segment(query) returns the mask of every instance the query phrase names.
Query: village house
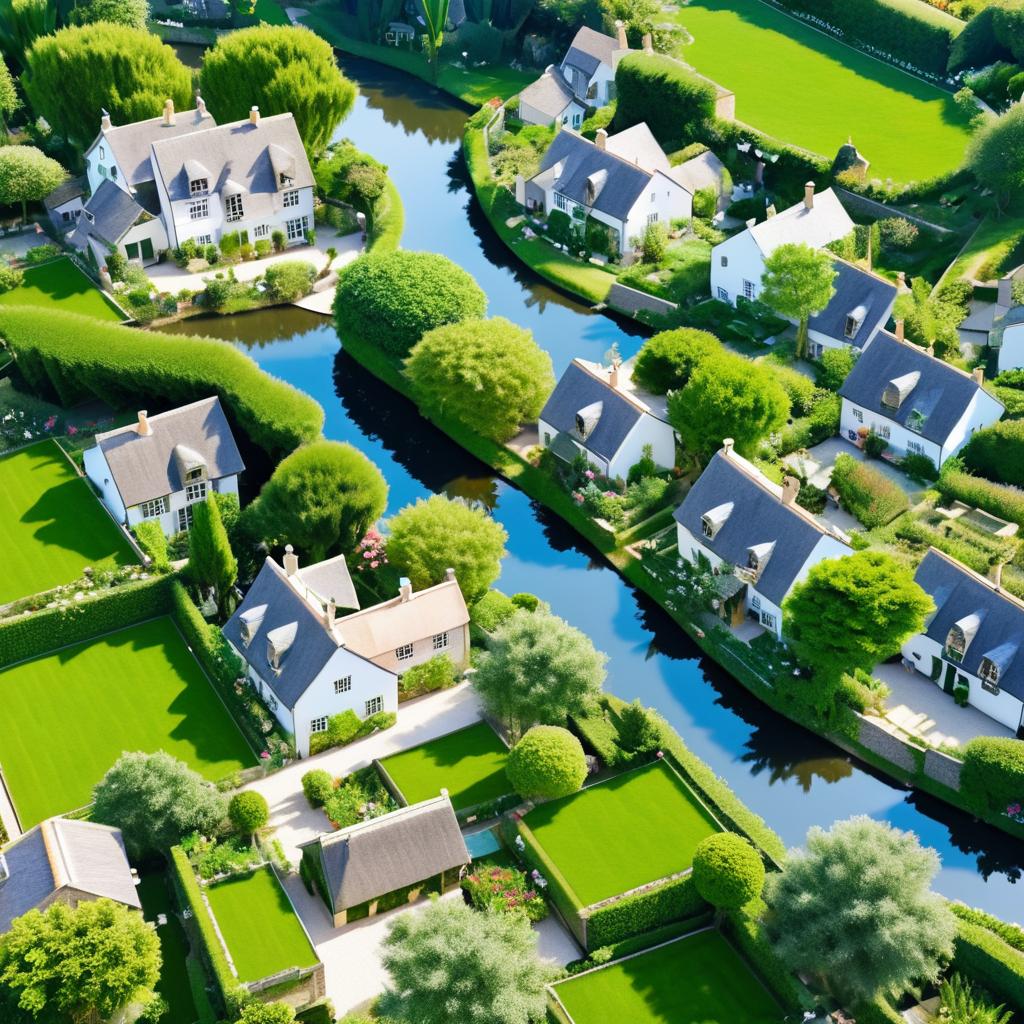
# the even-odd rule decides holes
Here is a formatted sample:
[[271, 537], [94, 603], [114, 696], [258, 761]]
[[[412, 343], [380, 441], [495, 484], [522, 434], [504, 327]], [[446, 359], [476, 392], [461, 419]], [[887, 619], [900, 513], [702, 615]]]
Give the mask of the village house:
[[74, 228], [87, 196], [87, 182], [84, 176], [76, 176], [68, 179], [60, 185], [43, 200], [52, 224], [59, 234], [63, 234]]
[[873, 273], [838, 258], [831, 261], [836, 274], [833, 284], [834, 293], [827, 307], [810, 318], [808, 324], [808, 354], [811, 359], [819, 359], [826, 350], [834, 348], [849, 348], [863, 352], [885, 326], [892, 312], [898, 292], [896, 285]]
[[1024, 368], [1024, 305], [1015, 305], [1010, 307], [995, 321], [993, 329], [989, 337], [989, 344], [997, 351], [997, 371], [1001, 373], [1008, 370]]
[[547, 125], [556, 124], [579, 129], [586, 114], [586, 104], [577, 99], [570, 84], [560, 69], [551, 64], [538, 79], [520, 92], [517, 114], [520, 120], [529, 125]]
[[224, 635], [246, 665], [249, 680], [285, 730], [293, 736], [299, 756], [309, 755], [311, 736], [328, 730], [329, 718], [350, 709], [362, 720], [376, 713], [397, 711], [400, 676], [410, 668], [447, 653], [458, 672], [469, 665], [469, 613], [453, 571], [441, 584], [415, 592], [408, 580], [401, 580], [399, 596], [362, 611], [343, 555], [301, 569], [292, 548], [288, 544], [282, 567], [269, 555], [241, 604], [223, 629]]
[[880, 331], [868, 349], [860, 356], [838, 392], [841, 397], [840, 437], [861, 446], [869, 432], [884, 438], [894, 456], [919, 455], [929, 458], [937, 468], [960, 451], [975, 431], [999, 421], [1005, 407], [983, 388], [983, 368], [978, 368], [971, 375], [901, 339], [902, 324], [897, 324], [897, 336]]
[[631, 374], [632, 363], [621, 364], [614, 360], [609, 368], [576, 358], [562, 376], [540, 414], [538, 426], [540, 444], [562, 461], [570, 463], [581, 453], [607, 477], [625, 479], [630, 468], [642, 458], [646, 446], [650, 446], [655, 464], [661, 469], [675, 466], [675, 434], [667, 419], [665, 397], [647, 394], [634, 385]]
[[109, 899], [135, 909], [141, 909], [135, 877], [128, 861], [121, 830], [102, 824], [56, 817], [42, 822], [8, 844], [0, 855], [0, 936], [9, 931], [13, 921], [33, 909], [44, 911], [51, 905], [59, 902], [74, 907], [81, 903], [97, 899]]
[[144, 521], [156, 521], [168, 538], [191, 527], [194, 504], [205, 500], [210, 493], [238, 494], [238, 477], [245, 467], [218, 397], [212, 397], [150, 417], [145, 410], [138, 413], [137, 423], [95, 435], [96, 446], [84, 452], [84, 470], [114, 518], [128, 529]]
[[904, 661], [952, 696], [958, 697], [1024, 738], [1024, 604], [1000, 588], [998, 583], [981, 576], [933, 547], [926, 555], [916, 571], [915, 580], [928, 593], [936, 606], [923, 631], [907, 640], [902, 649]]
[[755, 466], [734, 451], [732, 440], [727, 438], [675, 512], [679, 556], [695, 566], [705, 565], [722, 578], [719, 587], [719, 613], [733, 625], [739, 625], [748, 614], [778, 638], [782, 637], [782, 604], [790, 592], [822, 560], [844, 557], [852, 552], [844, 536], [825, 525], [796, 503], [800, 482], [787, 476], [780, 487], [766, 478]]

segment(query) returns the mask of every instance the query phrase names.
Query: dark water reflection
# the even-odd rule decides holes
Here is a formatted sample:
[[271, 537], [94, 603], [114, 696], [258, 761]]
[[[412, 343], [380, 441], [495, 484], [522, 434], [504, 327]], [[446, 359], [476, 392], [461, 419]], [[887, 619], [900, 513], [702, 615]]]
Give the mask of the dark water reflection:
[[[435, 491], [486, 503], [509, 532], [509, 549], [500, 584], [508, 592], [526, 590], [539, 594], [559, 614], [590, 635], [609, 656], [609, 687], [620, 696], [657, 706], [701, 756], [792, 845], [801, 841], [808, 827], [855, 814], [867, 814], [913, 831], [942, 854], [941, 891], [1010, 919], [1024, 919], [1020, 890], [1014, 886], [1024, 864], [1024, 852], [1018, 843], [931, 798], [908, 791], [840, 753], [827, 742], [775, 715], [697, 650], [656, 604], [624, 582], [573, 529], [508, 485], [493, 478], [488, 468], [424, 422], [415, 409], [339, 350], [338, 339], [326, 319], [288, 308], [182, 326], [245, 344], [263, 367], [313, 395], [326, 409], [326, 435], [358, 446], [381, 467], [390, 482], [390, 510]], [[406, 205], [405, 246], [443, 252], [474, 274], [490, 298], [490, 312], [529, 326], [561, 370], [575, 354], [598, 359], [615, 342], [625, 355], [640, 347], [641, 331], [581, 306], [537, 280], [511, 258], [470, 199], [458, 147], [465, 113], [420, 83], [363, 62], [345, 60], [346, 72], [361, 84], [361, 96], [342, 133], [387, 164]]]

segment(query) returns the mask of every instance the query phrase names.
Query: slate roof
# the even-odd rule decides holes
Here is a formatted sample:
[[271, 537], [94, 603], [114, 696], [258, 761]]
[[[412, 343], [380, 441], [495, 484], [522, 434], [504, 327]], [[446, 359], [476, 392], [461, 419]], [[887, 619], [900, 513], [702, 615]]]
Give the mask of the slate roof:
[[84, 195], [86, 191], [86, 181], [83, 175], [67, 179], [44, 198], [44, 204], [50, 210], [54, 209]]
[[590, 78], [601, 64], [613, 67], [613, 55], [619, 48], [617, 39], [584, 26], [579, 29], [563, 59], [563, 65], [570, 65], [578, 69]]
[[812, 208], [808, 210], [802, 201], [752, 227], [747, 229], [764, 255], [768, 256], [781, 245], [792, 243], [802, 243], [817, 249], [846, 236], [854, 230], [854, 225], [832, 188], [815, 194]]
[[693, 194], [704, 188], [715, 188], [720, 194], [724, 189], [726, 178], [726, 168], [720, 159], [710, 150], [670, 169], [669, 176], [675, 181]]
[[149, 435], [139, 435], [134, 424], [96, 435], [97, 444], [104, 454], [115, 484], [123, 502], [128, 507], [182, 490], [184, 486], [175, 449], [183, 446], [202, 457], [207, 466], [207, 476], [210, 481], [242, 473], [244, 466], [219, 399], [212, 397], [148, 418], [152, 431]]
[[640, 122], [627, 129], [607, 137], [606, 150], [624, 160], [649, 172], [660, 171], [669, 176], [671, 169], [669, 159], [645, 122]]
[[575, 99], [573, 91], [560, 72], [550, 66], [539, 78], [520, 92], [520, 101], [555, 120]]
[[64, 889], [72, 889], [99, 898], [108, 898], [138, 909], [140, 904], [120, 830], [104, 825], [55, 817], [43, 822], [9, 844], [2, 853], [10, 876], [0, 886], [0, 934], [8, 931], [13, 920], [32, 909], [46, 904], [54, 894]]
[[[832, 265], [837, 274], [833, 284], [835, 293], [825, 310], [809, 319], [809, 329], [861, 349], [867, 345], [887, 319], [897, 295], [897, 287], [888, 281], [840, 259], [834, 259]], [[864, 316], [860, 327], [852, 339], [845, 336], [846, 318], [857, 309], [864, 309]]]
[[[602, 380], [586, 370], [578, 360], [574, 360], [565, 371], [538, 417], [557, 431], [568, 433], [590, 451], [606, 460], [613, 458], [634, 426], [644, 413], [642, 409], [611, 386], [606, 380]], [[581, 438], [576, 431], [576, 413], [596, 402], [603, 402], [603, 408], [597, 424], [586, 439]]]
[[[673, 515], [700, 543], [725, 561], [739, 567], [747, 567], [750, 547], [774, 543], [774, 549], [756, 584], [756, 589], [776, 605], [781, 604], [804, 564], [822, 537], [830, 534], [803, 509], [785, 505], [781, 499], [781, 489], [760, 477], [754, 467], [745, 468], [739, 457], [718, 451]], [[702, 518], [707, 512], [731, 503], [733, 508], [712, 539], [703, 535]]]
[[976, 614], [981, 615], [981, 622], [965, 653], [961, 666], [964, 671], [977, 677], [982, 658], [988, 656], [1000, 666], [999, 687], [1024, 702], [1024, 607], [1007, 595], [996, 591], [993, 583], [984, 579], [951, 558], [931, 548], [919, 565], [915, 577], [916, 582], [932, 597], [937, 609], [925, 628], [925, 635], [944, 646], [952, 626], [965, 617]]
[[94, 237], [111, 245], [115, 245], [146, 212], [128, 193], [108, 180], [104, 180], [85, 204], [73, 234], [78, 238]]
[[[942, 445], [963, 415], [981, 387], [971, 376], [932, 356], [916, 345], [901, 342], [888, 332], [880, 331], [871, 344], [860, 356], [838, 392], [841, 396], [861, 408], [911, 429], [925, 438]], [[916, 384], [897, 409], [882, 405], [882, 393], [891, 381], [912, 373], [920, 374]], [[916, 426], [912, 428], [907, 425], [912, 417]]]
[[319, 843], [324, 872], [336, 913], [402, 888], [427, 880], [436, 875], [469, 864], [471, 860], [448, 796], [443, 795], [320, 837], [313, 841]]
[[359, 602], [344, 554], [298, 569], [298, 575], [301, 581], [318, 600], [325, 604], [333, 598], [338, 609], [359, 609]]

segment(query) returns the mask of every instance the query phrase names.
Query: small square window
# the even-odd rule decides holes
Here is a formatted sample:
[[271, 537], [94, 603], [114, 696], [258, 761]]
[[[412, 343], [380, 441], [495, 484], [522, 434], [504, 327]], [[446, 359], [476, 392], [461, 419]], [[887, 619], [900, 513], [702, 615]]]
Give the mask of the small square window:
[[310, 730], [311, 734], [326, 732], [328, 729], [328, 716], [322, 716], [312, 720], [310, 724]]
[[395, 650], [396, 656], [399, 661], [408, 660], [413, 657], [414, 647], [412, 643], [408, 643], [400, 646]]
[[853, 418], [858, 422], [863, 423], [863, 411], [857, 408], [853, 408], [852, 411]]
[[352, 685], [352, 676], [347, 676], [334, 681], [334, 692], [338, 695], [351, 691]]
[[208, 180], [205, 178], [198, 178], [190, 181], [190, 195], [194, 196], [202, 193], [208, 191]]
[[238, 194], [231, 194], [226, 197], [225, 205], [226, 213], [226, 218], [229, 222], [240, 220], [243, 216], [243, 209], [242, 196]]
[[383, 708], [383, 696], [376, 696], [365, 702], [365, 717], [381, 712]]
[[295, 190], [284, 193], [283, 199], [283, 207], [291, 207], [299, 205], [299, 192], [296, 190]]
[[435, 635], [432, 638], [432, 642], [433, 650], [437, 651], [447, 648], [449, 643], [449, 637], [447, 632], [443, 632]]
[[187, 484], [186, 489], [186, 501], [190, 503], [205, 499], [207, 486], [205, 481], [200, 481]]
[[155, 518], [165, 513], [167, 509], [166, 504], [166, 498], [162, 497], [142, 503], [139, 507], [141, 514], [144, 519]]
[[191, 220], [203, 219], [209, 215], [209, 204], [206, 198], [189, 203], [189, 216]]

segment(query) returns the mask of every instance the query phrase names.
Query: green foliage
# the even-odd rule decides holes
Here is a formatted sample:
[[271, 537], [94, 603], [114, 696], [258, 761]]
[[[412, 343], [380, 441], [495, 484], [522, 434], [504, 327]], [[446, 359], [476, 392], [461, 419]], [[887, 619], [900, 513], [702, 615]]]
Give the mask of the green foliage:
[[547, 904], [537, 887], [528, 881], [524, 873], [514, 868], [490, 865], [486, 861], [476, 866], [462, 879], [461, 886], [473, 906], [479, 911], [525, 915], [529, 921], [543, 920], [548, 914]]
[[936, 487], [945, 498], [959, 500], [999, 517], [1024, 526], [1024, 490], [1014, 487], [1006, 486], [970, 475], [957, 466], [958, 460], [949, 459], [942, 467]]
[[1024, 194], [1024, 108], [1017, 103], [1009, 111], [997, 118], [987, 120], [973, 137], [967, 155], [967, 165], [979, 181], [995, 192], [998, 204], [1005, 207]]
[[610, 944], [658, 928], [677, 920], [692, 917], [706, 909], [707, 905], [699, 893], [690, 874], [607, 903], [590, 912], [587, 921], [587, 948], [592, 949]]
[[569, 795], [579, 790], [587, 776], [586, 758], [579, 740], [565, 728], [549, 725], [539, 725], [529, 729], [510, 752], [506, 766], [506, 772], [514, 791], [527, 798], [555, 799]]
[[951, 71], [967, 68], [981, 68], [1005, 58], [1019, 62], [1024, 60], [1024, 44], [1020, 43], [1024, 35], [1024, 10], [1012, 2], [993, 2], [980, 5], [964, 30], [960, 34], [953, 46], [948, 65]]
[[642, 387], [655, 394], [664, 394], [671, 390], [677, 390], [685, 386], [694, 370], [704, 359], [721, 353], [723, 349], [719, 340], [710, 332], [688, 328], [681, 328], [655, 334], [644, 343], [637, 356], [632, 373], [633, 380]]
[[245, 836], [251, 836], [267, 825], [269, 818], [269, 807], [265, 797], [260, 793], [253, 790], [244, 790], [232, 796], [228, 806], [227, 813], [232, 825], [239, 834]]
[[1024, 953], [1024, 929], [1017, 925], [1008, 923], [992, 915], [978, 909], [970, 907], [960, 903], [952, 902], [949, 909], [962, 921], [977, 925], [981, 928], [992, 932], [1008, 945], [1019, 952]]
[[124, 753], [107, 772], [95, 788], [92, 819], [121, 829], [129, 853], [134, 857], [167, 849], [192, 832], [212, 833], [225, 817], [227, 801], [217, 789], [182, 762], [162, 751], [151, 754], [140, 752]]
[[0, 295], [18, 287], [22, 284], [24, 275], [22, 271], [6, 265], [0, 267]]
[[167, 538], [158, 522], [147, 520], [133, 526], [132, 531], [139, 546], [152, 561], [153, 568], [159, 571], [166, 571], [170, 567]]
[[993, 1006], [975, 991], [972, 982], [955, 972], [951, 977], [944, 980], [940, 988], [941, 1006], [941, 1019], [949, 1024], [1010, 1024], [1013, 1018], [1012, 1011], [1005, 1011], [1004, 1006]]
[[0, 146], [0, 205], [22, 205], [22, 219], [27, 219], [27, 202], [42, 200], [67, 178], [67, 173], [61, 165], [31, 145]]
[[888, 449], [889, 445], [888, 441], [873, 430], [864, 438], [864, 451], [869, 458], [879, 458]]
[[512, 736], [517, 737], [532, 724], [563, 725], [567, 717], [586, 713], [600, 695], [606, 675], [606, 656], [595, 649], [590, 638], [561, 619], [547, 612], [519, 610], [496, 630], [491, 648], [480, 657], [473, 683], [486, 709], [509, 726]]
[[321, 807], [324, 803], [334, 788], [334, 781], [330, 773], [322, 769], [313, 769], [303, 774], [301, 781], [304, 794], [312, 807]]
[[193, 522], [189, 534], [189, 576], [204, 592], [212, 588], [222, 612], [237, 578], [238, 567], [229, 542], [227, 532], [222, 522], [218, 503], [214, 501], [204, 501], [193, 504]]
[[717, 211], [718, 199], [718, 191], [713, 185], [700, 189], [693, 195], [693, 216], [711, 220]]
[[142, 31], [148, 31], [147, 23], [150, 13], [148, 0], [86, 0], [73, 8], [70, 20], [72, 24], [82, 25], [98, 22], [104, 22], [120, 24]]
[[159, 940], [154, 929], [138, 913], [109, 899], [81, 902], [75, 909], [57, 901], [44, 912], [33, 910], [15, 920], [0, 944], [0, 988], [6, 988], [11, 1000], [34, 1021], [89, 1021], [110, 1019], [133, 999], [152, 999], [151, 991], [160, 978], [161, 956]]
[[299, 260], [277, 262], [268, 267], [265, 273], [265, 281], [270, 298], [278, 302], [290, 302], [309, 293], [317, 274], [316, 268], [310, 262]]
[[330, 45], [308, 29], [298, 26], [272, 26], [264, 24], [223, 35], [214, 47], [205, 53], [200, 75], [201, 92], [220, 123], [245, 119], [253, 105], [258, 106], [263, 117], [291, 112], [307, 152], [314, 155], [322, 151], [355, 102], [356, 88], [339, 70]]
[[716, 908], [727, 910], [739, 909], [760, 896], [765, 882], [765, 867], [760, 855], [747, 839], [735, 833], [725, 832], [709, 836], [702, 840], [695, 850], [693, 861], [693, 882], [701, 897]]
[[404, 508], [389, 521], [390, 535], [387, 542], [387, 554], [390, 564], [403, 575], [409, 578], [416, 589], [423, 589], [443, 582], [448, 568], [453, 568], [464, 597], [470, 605], [482, 597], [499, 575], [507, 537], [504, 527], [482, 509], [473, 507], [464, 502], [434, 495]]
[[445, 257], [431, 253], [397, 250], [386, 254], [364, 256], [347, 266], [340, 275], [334, 308], [336, 325], [343, 344], [347, 334], [351, 334], [393, 356], [404, 357], [423, 335], [434, 328], [485, 316], [487, 302], [485, 295], [470, 275]]
[[640, 238], [632, 240], [634, 247], [640, 250], [643, 263], [658, 266], [664, 259], [667, 251], [668, 233], [666, 225], [661, 220], [646, 225]]
[[295, 1009], [290, 1005], [282, 1001], [266, 1003], [254, 1001], [242, 1007], [241, 1012], [236, 1024], [292, 1024], [295, 1020]]
[[830, 253], [804, 244], [789, 243], [779, 246], [765, 259], [760, 301], [783, 316], [797, 320], [799, 324], [796, 351], [797, 358], [803, 358], [807, 352], [809, 318], [825, 309], [835, 293], [833, 283], [837, 274]]
[[344, 745], [369, 735], [379, 730], [384, 730], [393, 726], [397, 720], [395, 712], [378, 712], [362, 720], [350, 709], [346, 711], [328, 718], [328, 731], [313, 734], [310, 738], [310, 755], [316, 754], [333, 747]]
[[832, 990], [848, 998], [869, 1000], [879, 995], [899, 997], [914, 983], [936, 979], [944, 962], [952, 955], [956, 921], [943, 899], [929, 889], [940, 863], [936, 851], [921, 847], [916, 836], [861, 816], [840, 822], [827, 832], [815, 826], [808, 833], [806, 850], [792, 851], [780, 873], [769, 877], [765, 895], [769, 908], [768, 925], [775, 949], [791, 969], [826, 976]]
[[1009, 945], [995, 933], [979, 925], [962, 920], [958, 923], [952, 967], [986, 990], [994, 999], [1013, 1007], [1024, 1006], [1024, 954]]
[[632, 703], [624, 705], [619, 713], [618, 732], [618, 741], [624, 750], [636, 754], [648, 753], [657, 749], [660, 738], [660, 733], [657, 722], [637, 697]]
[[909, 507], [909, 501], [905, 493], [892, 481], [880, 471], [844, 452], [836, 458], [831, 481], [845, 507], [869, 530], [889, 523]]
[[449, 687], [455, 682], [456, 677], [455, 666], [448, 654], [439, 654], [424, 662], [407, 669], [402, 675], [399, 682], [399, 690], [402, 696], [410, 698]]
[[1024, 420], [1006, 420], [974, 432], [961, 454], [967, 468], [989, 479], [1019, 487], [1024, 486]]
[[491, 589], [470, 608], [471, 622], [480, 629], [486, 632], [492, 632], [509, 619], [516, 610], [516, 605], [508, 596], [497, 590]]
[[827, 398], [811, 379], [792, 367], [779, 364], [768, 364], [777, 380], [786, 392], [794, 416], [802, 417], [811, 413], [819, 402]]
[[497, 316], [488, 320], [470, 320], [438, 327], [425, 334], [414, 346], [405, 364], [406, 372], [418, 400], [430, 415], [452, 418], [497, 442], [507, 441], [517, 434], [522, 424], [535, 421], [555, 384], [551, 358], [534, 340], [531, 332]]
[[25, 56], [37, 38], [53, 33], [56, 27], [57, 5], [50, 0], [8, 0], [0, 6], [0, 50], [8, 62], [17, 70], [24, 67]]
[[104, 22], [63, 29], [53, 35], [38, 39], [26, 56], [27, 69], [22, 84], [36, 114], [43, 116], [53, 129], [83, 151], [95, 137], [101, 109], [109, 110], [114, 124], [124, 124], [158, 116], [166, 98], [171, 98], [179, 110], [189, 109], [191, 98], [191, 74], [169, 47], [148, 31]]
[[900, 462], [900, 466], [907, 475], [912, 479], [919, 482], [928, 483], [937, 479], [939, 472], [934, 463], [928, 456], [915, 453], [907, 453]]
[[916, 224], [904, 217], [893, 216], [878, 221], [879, 234], [883, 244], [900, 249], [909, 249], [917, 240], [920, 232]]
[[1006, 814], [1008, 806], [1024, 804], [1024, 741], [1005, 737], [977, 737], [968, 742], [964, 750], [963, 767], [961, 775], [961, 796], [978, 815], [995, 816]]
[[344, 828], [362, 821], [383, 815], [398, 809], [398, 804], [385, 785], [381, 775], [372, 764], [346, 776], [328, 793], [323, 805], [325, 814], [338, 828]]
[[387, 169], [372, 157], [362, 152], [350, 140], [341, 140], [331, 146], [314, 167], [314, 174], [319, 190], [325, 195], [349, 204], [372, 220], [378, 211], [387, 190]]
[[941, 290], [933, 295], [931, 285], [926, 279], [918, 277], [911, 280], [911, 291], [900, 295], [896, 300], [893, 316], [904, 320], [907, 338], [918, 345], [934, 348], [934, 353], [941, 358], [951, 353], [955, 355], [959, 353], [958, 325], [967, 313], [966, 304], [961, 303], [961, 297], [951, 290]]
[[138, 395], [145, 394], [153, 402], [172, 407], [218, 394], [236, 431], [266, 451], [273, 460], [279, 459], [304, 442], [320, 436], [324, 412], [312, 398], [266, 373], [234, 346], [210, 339], [146, 332], [144, 345], [140, 345], [138, 331], [86, 317], [50, 309], [42, 321], [36, 308], [6, 306], [0, 316], [0, 334], [17, 357], [20, 371], [35, 392], [56, 396], [60, 404], [68, 408], [96, 397], [118, 408], [133, 407]]

